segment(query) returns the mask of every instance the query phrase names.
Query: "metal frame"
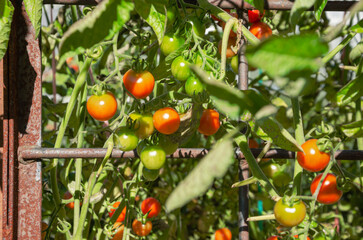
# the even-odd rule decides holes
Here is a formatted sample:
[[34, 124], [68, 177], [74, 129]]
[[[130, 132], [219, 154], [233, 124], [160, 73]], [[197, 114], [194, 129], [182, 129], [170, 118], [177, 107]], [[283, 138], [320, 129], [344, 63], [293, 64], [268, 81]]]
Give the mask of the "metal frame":
[[[0, 165], [2, 183], [0, 193], [0, 218], [1, 230], [0, 235], [1, 239], [40, 239], [41, 233], [41, 210], [42, 192], [41, 169], [41, 159], [48, 158], [103, 158], [106, 153], [106, 149], [53, 149], [41, 148], [41, 54], [39, 40], [35, 40], [34, 30], [26, 13], [21, 1], [11, 0], [15, 8], [11, 34], [8, 51], [5, 57], [0, 63], [0, 82], [3, 87], [0, 91], [0, 113], [3, 117], [0, 126], [4, 132], [0, 140], [0, 155], [3, 160]], [[247, 222], [248, 212], [248, 186], [239, 188], [239, 206], [240, 232], [239, 239], [249, 239]], [[201, 158], [208, 153], [208, 149], [188, 149], [182, 148], [168, 157], [177, 158]], [[253, 7], [241, 0], [210, 0], [211, 3], [223, 8], [252, 9]], [[103, 0], [44, 0], [44, 4], [96, 5]], [[328, 1], [325, 11], [345, 11], [358, 1]], [[239, 69], [240, 89], [247, 89], [247, 64], [241, 51], [239, 56]], [[290, 10], [294, 2], [284, 0], [268, 0], [266, 4], [266, 9], [279, 10]], [[336, 152], [336, 159], [353, 160], [363, 160], [363, 151], [349, 150]], [[241, 152], [237, 148], [236, 157], [239, 161], [239, 171], [240, 179], [246, 179], [248, 175], [248, 166]], [[265, 156], [269, 158], [294, 158], [295, 153], [280, 149], [271, 149]], [[114, 148], [111, 158], [133, 158], [138, 156], [136, 152], [123, 152]], [[261, 149], [251, 149], [255, 157], [260, 153]], [[189, 0], [190, 3], [196, 3], [196, 0]], [[242, 18], [242, 10], [238, 14]]]

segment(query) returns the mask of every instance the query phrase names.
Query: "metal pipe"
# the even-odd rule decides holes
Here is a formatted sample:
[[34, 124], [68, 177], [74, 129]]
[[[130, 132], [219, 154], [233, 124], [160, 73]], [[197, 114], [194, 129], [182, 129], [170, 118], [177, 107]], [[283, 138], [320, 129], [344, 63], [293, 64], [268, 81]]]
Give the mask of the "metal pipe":
[[[254, 9], [254, 7], [244, 1], [238, 0], [208, 0], [212, 4], [225, 9], [239, 8], [248, 9]], [[294, 3], [290, 1], [286, 0], [265, 0], [265, 9], [272, 10], [291, 10]], [[103, 0], [44, 0], [42, 4], [52, 4], [75, 5], [91, 5], [93, 6], [98, 4]], [[327, 11], [346, 11], [351, 8], [351, 6], [358, 2], [357, 1], [328, 1], [328, 2], [324, 10]], [[192, 4], [197, 4], [197, 0], [186, 0], [185, 2]], [[312, 8], [308, 10], [313, 10]]]
[[[101, 148], [61, 148], [57, 149], [53, 148], [19, 148], [18, 155], [21, 159], [25, 160], [51, 159], [54, 158], [82, 158], [86, 159], [95, 158], [102, 158], [106, 155], [107, 149]], [[173, 154], [166, 157], [171, 158], [182, 158], [186, 159], [191, 158], [201, 158], [207, 155], [209, 151], [208, 149], [198, 148], [180, 148]], [[343, 150], [335, 152], [335, 158], [338, 160], [363, 160], [363, 151], [357, 150]], [[270, 149], [264, 157], [266, 158], [285, 159], [295, 159], [295, 152], [279, 149]], [[110, 156], [113, 158], [137, 158], [139, 157], [136, 151], [132, 151], [124, 152], [115, 148]], [[238, 148], [235, 152], [235, 157], [240, 160], [245, 159], [242, 153]], [[250, 149], [256, 158], [263, 149]]]

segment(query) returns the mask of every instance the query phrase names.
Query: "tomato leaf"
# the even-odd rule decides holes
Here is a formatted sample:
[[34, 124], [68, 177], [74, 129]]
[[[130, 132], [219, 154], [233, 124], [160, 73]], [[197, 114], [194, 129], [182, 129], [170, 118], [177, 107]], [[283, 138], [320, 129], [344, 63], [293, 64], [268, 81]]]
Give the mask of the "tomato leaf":
[[349, 60], [352, 62], [356, 59], [361, 57], [363, 53], [363, 41], [360, 42], [350, 51], [349, 56]]
[[260, 110], [256, 115], [256, 122], [261, 128], [271, 139], [273, 143], [282, 148], [291, 151], [303, 151], [301, 147], [297, 142], [286, 129], [284, 129], [278, 121], [276, 121], [274, 116], [277, 110], [274, 106], [268, 105]]
[[363, 120], [359, 120], [361, 121], [358, 121], [347, 124], [341, 126], [341, 129], [346, 136], [349, 137], [354, 138], [358, 138], [363, 137]]
[[359, 22], [351, 27], [350, 28], [351, 31], [358, 33], [363, 33], [363, 20], [360, 20]]
[[166, 202], [166, 208], [168, 212], [170, 212], [178, 208], [183, 206], [187, 203], [194, 198], [199, 196], [207, 191], [212, 184], [214, 179], [223, 177], [231, 164], [235, 161], [234, 158], [234, 151], [232, 141], [231, 139], [225, 139], [217, 143], [213, 148], [200, 162], [184, 180], [180, 182], [173, 192], [171, 193]]
[[347, 84], [337, 93], [336, 97], [337, 105], [340, 106], [344, 106], [356, 100], [363, 95], [363, 74], [362, 74], [358, 76], [358, 77], [351, 81]]
[[33, 26], [35, 30], [35, 38], [37, 38], [39, 34], [41, 26], [41, 22], [42, 12], [43, 1], [41, 0], [24, 0], [24, 3], [25, 9]]
[[207, 90], [214, 102], [219, 111], [220, 111], [232, 118], [236, 119], [240, 117], [243, 112], [247, 109], [249, 111], [254, 115], [259, 109], [268, 104], [268, 101], [260, 94], [256, 90], [252, 90], [241, 91], [229, 86], [222, 82], [214, 79], [209, 79], [209, 75], [195, 65], [192, 65], [191, 68], [205, 84]]
[[130, 17], [130, 13], [133, 9], [133, 3], [127, 0], [104, 0], [91, 12], [82, 19], [73, 24], [64, 35], [60, 44], [60, 59], [58, 66], [62, 65], [67, 57], [79, 54], [105, 39], [109, 39], [122, 28], [126, 21], [128, 21]]
[[246, 0], [244, 1], [250, 4], [255, 7], [262, 12], [264, 9], [264, 0]]
[[9, 0], [3, 0], [5, 1], [0, 1], [0, 60], [3, 58], [7, 50], [10, 33], [11, 27], [12, 17], [14, 12], [14, 8], [12, 4]]
[[321, 15], [328, 1], [329, 0], [316, 0], [315, 5], [314, 3], [315, 17], [317, 21], [320, 21]]
[[322, 62], [317, 58], [327, 52], [328, 48], [327, 44], [322, 42], [316, 34], [305, 34], [303, 35], [296, 35], [285, 37], [271, 37], [257, 46], [248, 48], [246, 54], [249, 63], [253, 66], [263, 69], [272, 77], [284, 77], [290, 74], [296, 75], [297, 73], [306, 72], [315, 72], [322, 66]]
[[135, 9], [142, 18], [151, 26], [157, 37], [159, 44], [161, 44], [164, 34], [165, 29], [166, 13], [166, 6], [164, 6], [168, 3], [165, 1], [159, 1], [137, 0], [139, 1], [135, 1]]
[[313, 6], [316, 0], [297, 0], [295, 1], [290, 13], [290, 18], [291, 22], [293, 25], [294, 26], [296, 25], [303, 12]]

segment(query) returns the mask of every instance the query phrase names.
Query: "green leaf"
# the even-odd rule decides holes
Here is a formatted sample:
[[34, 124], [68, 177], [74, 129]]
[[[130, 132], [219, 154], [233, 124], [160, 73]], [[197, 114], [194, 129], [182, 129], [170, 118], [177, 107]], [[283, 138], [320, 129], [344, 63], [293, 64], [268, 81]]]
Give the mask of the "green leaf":
[[295, 35], [287, 37], [272, 37], [257, 46], [248, 48], [246, 54], [249, 63], [253, 66], [263, 69], [272, 77], [283, 77], [291, 74], [295, 75], [300, 72], [315, 72], [322, 66], [322, 62], [318, 58], [329, 50], [327, 44], [322, 42], [316, 34], [305, 34], [303, 35]]
[[363, 74], [362, 74], [358, 76], [358, 77], [351, 81], [347, 84], [337, 93], [336, 97], [337, 105], [340, 106], [344, 106], [356, 100], [363, 95]]
[[60, 44], [60, 57], [59, 65], [62, 65], [67, 57], [82, 53], [89, 48], [105, 39], [109, 39], [122, 28], [125, 23], [130, 19], [130, 13], [134, 7], [133, 3], [126, 0], [104, 0], [90, 13], [70, 27], [63, 37]]
[[233, 145], [231, 139], [225, 139], [217, 143], [213, 148], [200, 162], [185, 179], [181, 182], [179, 184], [171, 194], [166, 202], [166, 208], [168, 212], [170, 212], [178, 208], [183, 206], [191, 200], [196, 197], [197, 197], [206, 192], [216, 178], [220, 178], [224, 176], [229, 167], [234, 161], [234, 152]]
[[341, 126], [341, 129], [346, 136], [349, 137], [354, 138], [358, 138], [363, 137], [363, 120], [362, 120], [347, 124]]
[[304, 11], [312, 7], [314, 4], [316, 0], [296, 0], [294, 3], [292, 10], [291, 8], [290, 17], [291, 23], [295, 26]]
[[250, 4], [255, 7], [262, 12], [264, 9], [264, 0], [246, 0], [244, 1]]
[[219, 111], [222, 112], [232, 118], [238, 119], [245, 110], [249, 111], [253, 114], [257, 112], [260, 108], [268, 104], [268, 101], [260, 94], [255, 90], [240, 91], [235, 88], [229, 86], [222, 82], [218, 81], [215, 79], [210, 79], [208, 74], [196, 66], [191, 64], [191, 68], [205, 84], [207, 90]]
[[12, 4], [9, 0], [3, 0], [5, 1], [0, 1], [0, 60], [3, 58], [7, 50], [10, 33], [11, 27], [12, 17], [14, 12], [14, 8]]
[[321, 15], [328, 1], [329, 0], [316, 0], [315, 5], [314, 3], [315, 17], [317, 21], [320, 21]]
[[166, 12], [166, 6], [167, 2], [165, 0], [159, 1], [137, 0], [139, 1], [135, 1], [135, 8], [139, 15], [151, 26], [157, 37], [159, 44], [161, 44], [164, 34], [165, 30]]
[[256, 122], [261, 128], [271, 139], [274, 144], [284, 149], [291, 151], [303, 151], [301, 147], [297, 142], [286, 129], [284, 129], [278, 121], [276, 121], [274, 116], [277, 110], [274, 106], [268, 105], [260, 110], [256, 115]]
[[34, 28], [35, 32], [35, 38], [37, 38], [39, 34], [41, 26], [42, 9], [43, 1], [41, 0], [26, 0], [22, 1], [24, 2], [25, 9]]
[[360, 20], [359, 22], [351, 27], [350, 30], [357, 33], [363, 33], [363, 20]]
[[355, 59], [360, 58], [361, 58], [363, 54], [363, 41], [360, 42], [353, 48], [349, 54], [349, 59], [352, 63]]

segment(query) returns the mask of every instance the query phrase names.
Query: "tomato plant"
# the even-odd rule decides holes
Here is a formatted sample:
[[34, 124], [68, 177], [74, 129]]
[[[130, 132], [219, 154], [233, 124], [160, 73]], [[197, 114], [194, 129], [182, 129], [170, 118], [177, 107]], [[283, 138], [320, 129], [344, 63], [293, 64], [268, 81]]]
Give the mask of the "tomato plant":
[[157, 217], [159, 214], [161, 210], [161, 206], [160, 202], [156, 199], [152, 197], [150, 197], [146, 199], [141, 203], [141, 211], [142, 211], [144, 215], [148, 213], [148, 218], [150, 218]]
[[[295, 238], [299, 238], [299, 235], [294, 235]], [[310, 237], [307, 237], [306, 240], [310, 240]]]
[[114, 235], [111, 240], [122, 240], [124, 232], [124, 225], [120, 222], [115, 222], [114, 226], [113, 227], [113, 231], [114, 229], [116, 233]]
[[302, 167], [306, 170], [312, 172], [317, 172], [323, 170], [328, 164], [330, 160], [330, 154], [323, 152], [320, 151], [317, 145], [317, 139], [311, 139], [307, 141], [301, 146], [304, 151], [305, 152], [298, 152], [297, 155], [297, 159], [301, 167]]
[[173, 110], [175, 109], [169, 107], [165, 107], [156, 111], [153, 116], [153, 123], [155, 127], [156, 130], [163, 134], [169, 135], [174, 133], [179, 129], [180, 123], [180, 117], [176, 110]]
[[[126, 212], [127, 210], [126, 206], [125, 206], [122, 211], [120, 215], [118, 217], [116, 221], [117, 222], [123, 222], [125, 219]], [[120, 203], [121, 202], [115, 202], [112, 207], [112, 208], [109, 213], [108, 212], [110, 218], [112, 217], [118, 207], [119, 207]]]
[[136, 219], [135, 219], [132, 224], [132, 228], [136, 235], [140, 236], [142, 236], [140, 237], [149, 235], [152, 229], [152, 225], [151, 221], [146, 221], [146, 223], [144, 224], [140, 221]]
[[130, 151], [136, 148], [138, 144], [138, 140], [139, 140], [134, 131], [130, 129], [127, 127], [121, 127], [117, 132], [117, 143], [121, 151]]
[[90, 115], [95, 119], [101, 121], [106, 121], [112, 118], [115, 114], [117, 110], [117, 102], [114, 96], [111, 92], [107, 92], [100, 95], [93, 95], [88, 99], [87, 104], [87, 110]]
[[230, 240], [232, 239], [232, 235], [231, 231], [227, 228], [223, 228], [216, 230], [214, 236], [215, 234], [215, 240]]
[[279, 200], [275, 203], [274, 210], [274, 214], [277, 222], [283, 226], [288, 227], [293, 227], [298, 225], [304, 220], [306, 213], [306, 208], [305, 203], [300, 200], [296, 201], [297, 202], [287, 203], [283, 198]]
[[267, 38], [271, 36], [272, 35], [272, 31], [271, 29], [266, 23], [262, 22], [256, 22], [252, 24], [249, 30], [250, 30], [251, 33], [257, 37], [257, 38], [262, 40]]
[[155, 82], [154, 77], [149, 71], [145, 71], [137, 72], [131, 69], [124, 74], [123, 78], [123, 82], [125, 87], [135, 98], [139, 99], [143, 99], [150, 95], [152, 92], [154, 88]]
[[218, 130], [220, 126], [220, 124], [219, 113], [216, 111], [212, 109], [205, 109], [203, 112], [198, 129], [198, 130], [200, 133], [205, 135], [208, 136], [215, 134]]
[[161, 168], [164, 164], [166, 159], [166, 155], [164, 150], [159, 146], [146, 146], [142, 151], [140, 155], [140, 158], [142, 162], [145, 167], [151, 170], [156, 170]]
[[183, 58], [185, 57], [179, 56], [173, 60], [171, 67], [171, 72], [172, 74], [177, 80], [182, 81], [186, 81], [191, 75], [191, 71], [189, 67], [190, 63]]
[[139, 139], [144, 139], [148, 137], [154, 132], [154, 128], [152, 114], [150, 113], [146, 113], [142, 114], [138, 113], [134, 112], [136, 113], [131, 113], [129, 116], [131, 119], [135, 121], [134, 127], [135, 131], [135, 133]]
[[[63, 199], [67, 200], [73, 198], [73, 195], [68, 191], [64, 193], [63, 198]], [[69, 202], [71, 203], [67, 203], [65, 206], [70, 209], [74, 209], [74, 202]]]
[[278, 240], [280, 239], [276, 236], [270, 236], [270, 237], [265, 240]]
[[184, 44], [185, 40], [182, 37], [174, 35], [173, 33], [166, 33], [164, 37], [162, 42], [160, 46], [161, 52], [166, 56], [180, 48]]
[[[317, 197], [317, 201], [323, 204], [333, 204], [338, 202], [342, 196], [343, 192], [337, 188], [337, 184], [336, 177], [334, 174], [328, 173], [324, 180], [323, 181], [322, 186], [319, 192]], [[320, 174], [315, 177], [310, 186], [310, 187], [311, 194], [314, 194], [317, 189], [317, 188], [322, 176], [322, 174]]]

